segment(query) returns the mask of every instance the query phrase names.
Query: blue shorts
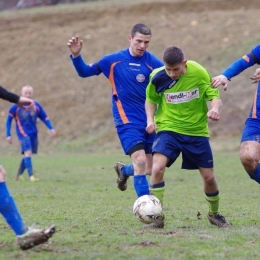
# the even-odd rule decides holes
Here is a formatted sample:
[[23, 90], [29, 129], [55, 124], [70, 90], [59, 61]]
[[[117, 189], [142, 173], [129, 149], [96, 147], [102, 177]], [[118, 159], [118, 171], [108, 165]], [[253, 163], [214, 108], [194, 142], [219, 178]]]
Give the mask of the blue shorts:
[[31, 150], [33, 154], [36, 154], [38, 150], [38, 139], [37, 135], [31, 135], [29, 136], [21, 137], [19, 141], [20, 141], [21, 150], [21, 154], [25, 154], [23, 153], [27, 150]]
[[152, 145], [155, 137], [155, 133], [149, 135], [146, 131], [146, 126], [136, 126], [132, 124], [126, 124], [124, 125], [117, 126], [117, 132], [120, 142], [125, 154], [127, 155], [130, 149], [137, 145], [138, 144], [143, 144], [144, 149], [146, 154], [152, 154]]
[[160, 131], [156, 136], [153, 146], [153, 151], [152, 149], [153, 154], [157, 152], [162, 154], [168, 157], [169, 161], [166, 166], [169, 167], [172, 165], [179, 156], [182, 152], [182, 169], [186, 169], [190, 170], [197, 169], [200, 167], [205, 168], [213, 168], [213, 156], [209, 141], [209, 137], [205, 137], [191, 136], [181, 134], [169, 131]]
[[256, 119], [250, 118], [248, 118], [245, 123], [243, 131], [242, 130], [241, 142], [248, 141], [256, 141], [260, 143], [260, 121]]

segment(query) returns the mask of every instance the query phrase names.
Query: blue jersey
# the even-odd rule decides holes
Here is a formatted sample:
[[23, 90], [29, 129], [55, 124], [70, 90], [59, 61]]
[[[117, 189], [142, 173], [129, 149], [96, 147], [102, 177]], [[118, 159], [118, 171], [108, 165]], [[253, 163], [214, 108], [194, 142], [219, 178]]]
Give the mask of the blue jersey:
[[51, 122], [48, 117], [42, 106], [39, 102], [35, 101], [35, 109], [29, 110], [28, 111], [23, 109], [15, 104], [10, 107], [9, 111], [9, 115], [7, 116], [6, 123], [6, 135], [7, 137], [11, 136], [11, 124], [13, 119], [15, 119], [16, 123], [16, 133], [19, 140], [23, 137], [32, 135], [37, 134], [38, 131], [37, 126], [37, 118], [44, 122], [44, 123], [50, 130], [53, 129]]
[[[251, 52], [245, 55], [241, 58], [232, 63], [222, 74], [228, 78], [229, 79], [230, 79], [235, 76], [242, 72], [244, 70], [256, 64], [260, 64], [260, 44], [252, 48]], [[249, 118], [252, 118], [260, 120], [260, 82], [258, 82], [258, 84], [251, 109], [249, 114]]]
[[163, 63], [156, 57], [152, 54], [146, 51], [142, 57], [135, 57], [130, 54], [129, 49], [125, 49], [115, 53], [105, 56], [97, 62], [89, 65], [85, 63], [81, 56], [74, 58], [71, 57], [73, 64], [77, 72], [80, 77], [88, 77], [102, 73], [107, 77], [111, 84], [112, 88], [112, 112], [115, 126], [131, 123], [132, 124], [146, 126], [147, 123], [145, 110], [146, 88], [149, 81], [149, 76], [153, 69], [163, 66]]

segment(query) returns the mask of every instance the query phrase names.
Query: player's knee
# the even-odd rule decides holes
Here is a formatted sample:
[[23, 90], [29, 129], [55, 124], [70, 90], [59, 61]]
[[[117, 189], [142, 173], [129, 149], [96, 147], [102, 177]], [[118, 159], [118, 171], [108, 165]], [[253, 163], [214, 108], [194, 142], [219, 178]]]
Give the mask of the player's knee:
[[165, 169], [162, 165], [154, 163], [153, 165], [152, 172], [153, 175], [156, 176], [157, 179], [163, 179]]
[[216, 185], [216, 180], [214, 174], [210, 174], [210, 175], [203, 176], [205, 177], [203, 178], [205, 183], [207, 186], [211, 186]]
[[141, 173], [145, 173], [146, 171], [146, 158], [142, 156], [137, 156], [139, 157], [135, 157], [133, 161], [133, 157], [132, 159], [134, 166], [135, 172]]
[[240, 160], [243, 166], [247, 173], [248, 172], [253, 172], [257, 166], [258, 164], [258, 160], [257, 160], [253, 158], [248, 154], [243, 152], [240, 152]]
[[5, 171], [2, 165], [0, 165], [0, 182], [5, 182]]

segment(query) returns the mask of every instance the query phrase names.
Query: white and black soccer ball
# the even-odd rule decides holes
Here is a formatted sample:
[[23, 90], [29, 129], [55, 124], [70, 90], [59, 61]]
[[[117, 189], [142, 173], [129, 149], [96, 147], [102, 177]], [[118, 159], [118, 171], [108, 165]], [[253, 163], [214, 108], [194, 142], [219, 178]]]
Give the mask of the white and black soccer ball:
[[152, 223], [156, 220], [162, 218], [163, 214], [162, 209], [162, 204], [161, 204], [159, 199], [152, 195], [143, 195], [136, 200], [133, 206], [133, 213], [137, 219], [146, 224]]

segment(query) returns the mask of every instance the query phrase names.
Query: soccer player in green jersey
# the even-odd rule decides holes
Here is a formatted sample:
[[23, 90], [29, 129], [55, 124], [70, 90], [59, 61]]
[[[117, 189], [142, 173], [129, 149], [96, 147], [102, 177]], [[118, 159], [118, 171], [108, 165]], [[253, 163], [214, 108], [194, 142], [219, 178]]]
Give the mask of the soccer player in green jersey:
[[[164, 176], [165, 168], [171, 166], [182, 152], [182, 169], [186, 169], [191, 170], [198, 169], [204, 182], [204, 190], [209, 207], [208, 218], [210, 223], [219, 227], [225, 227], [231, 225], [219, 212], [219, 191], [213, 168], [213, 157], [209, 141], [208, 118], [214, 121], [218, 121], [220, 117], [220, 111], [222, 103], [218, 89], [211, 88], [211, 77], [205, 68], [194, 61], [186, 60], [183, 53], [182, 49], [175, 46], [170, 46], [165, 51], [163, 57], [164, 66], [153, 71], [150, 76], [150, 80], [146, 90], [146, 101], [145, 106], [147, 117], [147, 125], [146, 129], [148, 133], [152, 133], [156, 131], [156, 138], [152, 147], [153, 161], [152, 172], [150, 182], [150, 192], [155, 196], [163, 203], [163, 198], [165, 187]], [[148, 227], [159, 228], [164, 228], [164, 219], [160, 219], [155, 222], [147, 225]], [[208, 111], [207, 102], [211, 100], [211, 107]]]

